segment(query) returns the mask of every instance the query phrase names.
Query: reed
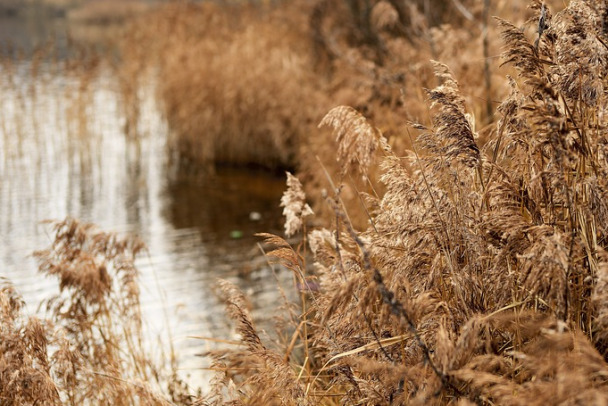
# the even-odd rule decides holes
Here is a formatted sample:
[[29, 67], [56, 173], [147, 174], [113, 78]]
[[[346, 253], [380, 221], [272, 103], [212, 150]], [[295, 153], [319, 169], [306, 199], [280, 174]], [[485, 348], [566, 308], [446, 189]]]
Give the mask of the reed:
[[[302, 16], [294, 4], [271, 10], [255, 5], [238, 6], [209, 3], [198, 4], [179, 3], [163, 6], [133, 26], [127, 39], [124, 43], [126, 60], [137, 63], [143, 59], [158, 67], [160, 81], [158, 92], [172, 130], [171, 145], [186, 162], [194, 162], [203, 167], [217, 164], [246, 165], [250, 164], [269, 168], [286, 167], [295, 165], [299, 142], [314, 126], [315, 117], [319, 115], [317, 83], [307, 63], [309, 52], [306, 39], [301, 30]], [[147, 49], [143, 56], [137, 49]], [[137, 56], [131, 60], [132, 48]]]
[[[277, 344], [257, 330], [245, 296], [228, 282], [219, 283], [240, 339], [237, 345], [210, 353], [217, 376], [212, 392], [195, 400], [170, 371], [161, 379], [156, 365], [142, 349], [134, 257], [142, 247], [139, 242], [110, 235], [70, 219], [56, 224], [54, 246], [37, 254], [43, 273], [57, 278], [63, 294], [48, 302], [49, 322], [21, 315], [22, 300], [8, 283], [0, 291], [0, 400], [13, 403], [83, 404], [100, 395], [103, 403], [324, 405], [343, 404], [522, 404], [602, 404], [607, 401], [608, 249], [606, 81], [608, 66], [607, 4], [575, 0], [562, 10], [534, 0], [526, 12], [519, 2], [494, 2], [497, 12], [525, 13], [526, 21], [488, 20], [487, 2], [448, 1], [459, 14], [452, 27], [436, 24], [449, 18], [414, 2], [406, 11], [396, 1], [377, 1], [319, 2], [309, 9], [295, 2], [280, 10], [212, 4], [171, 4], [133, 26], [124, 48], [151, 40], [151, 31], [164, 34], [147, 55], [137, 54], [138, 63], [154, 60], [164, 81], [158, 89], [174, 133], [173, 147], [189, 161], [277, 166], [300, 164], [298, 176], [288, 175], [288, 189], [281, 201], [287, 220], [285, 234], [302, 236], [293, 245], [279, 236], [262, 234], [271, 259], [292, 272], [300, 300], [296, 314], [292, 303]], [[510, 76], [500, 80], [495, 62], [487, 64], [500, 38], [504, 45], [502, 59]], [[354, 107], [327, 108], [325, 118], [313, 119], [327, 100], [352, 100]], [[309, 48], [296, 33], [308, 32], [318, 48]], [[461, 44], [473, 44], [460, 54], [452, 51]], [[470, 41], [479, 31], [488, 30], [481, 41]], [[130, 100], [136, 105], [135, 88], [128, 88]], [[328, 132], [310, 129], [319, 121]], [[124, 77], [139, 73], [131, 64]], [[431, 58], [444, 62], [414, 63]], [[488, 100], [501, 100], [489, 110]]]
[[2, 334], [0, 362], [0, 398], [5, 405], [40, 404], [59, 405], [105, 404], [124, 405], [142, 404], [157, 405], [192, 404], [193, 398], [189, 395], [187, 386], [176, 377], [175, 365], [161, 363], [145, 349], [139, 300], [138, 271], [134, 264], [135, 256], [145, 248], [142, 242], [134, 238], [123, 238], [97, 230], [94, 226], [69, 219], [54, 223], [54, 241], [48, 249], [35, 253], [41, 274], [57, 279], [60, 293], [42, 303], [47, 315], [45, 319], [21, 314], [24, 303], [9, 281], [3, 280], [0, 292], [0, 330]]
[[[368, 226], [361, 229], [352, 224], [350, 208], [344, 201], [341, 177], [324, 197], [334, 220], [308, 234], [305, 239], [314, 257], [314, 278], [318, 287], [306, 290], [307, 300], [289, 347], [271, 349], [261, 341], [248, 316], [233, 299], [231, 315], [239, 322], [243, 345], [240, 353], [229, 351], [216, 358], [223, 366], [223, 377], [210, 403], [252, 404], [264, 394], [266, 404], [510, 404], [603, 404], [608, 399], [606, 351], [606, 204], [606, 75], [608, 40], [604, 23], [608, 10], [605, 4], [575, 1], [555, 14], [546, 4], [532, 0], [525, 30], [497, 18], [504, 44], [503, 61], [514, 69], [509, 91], [496, 110], [497, 120], [486, 129], [482, 144], [457, 77], [444, 63], [432, 63], [438, 84], [426, 92], [430, 115], [429, 124], [410, 123], [404, 134], [411, 135], [411, 149], [397, 154], [390, 141], [358, 112], [348, 107], [333, 108], [322, 121], [331, 127], [339, 145], [337, 160], [342, 169], [357, 164], [364, 175], [374, 170], [371, 158], [376, 154], [384, 193], [365, 197]], [[271, 254], [297, 275], [303, 275], [301, 247], [292, 248], [279, 237], [263, 236], [276, 248]], [[292, 178], [285, 196], [286, 214], [303, 213], [303, 196], [296, 200]], [[303, 350], [303, 358], [289, 356], [293, 347]], [[240, 293], [229, 290], [229, 298], [240, 298]]]
[[[401, 119], [420, 120], [426, 116], [423, 88], [435, 85], [431, 66], [426, 61], [432, 57], [453, 61], [456, 72], [467, 71], [467, 98], [493, 98], [497, 91], [478, 86], [477, 79], [485, 70], [482, 48], [478, 40], [480, 11], [475, 9], [473, 22], [462, 23], [462, 18], [431, 16], [432, 22], [426, 25], [423, 2], [405, 10], [399, 9], [398, 2], [326, 1], [312, 2], [300, 1], [278, 2], [227, 2], [205, 3], [178, 2], [161, 6], [130, 26], [121, 45], [127, 83], [137, 83], [140, 71], [150, 66], [158, 70], [159, 96], [172, 130], [171, 147], [187, 162], [202, 166], [217, 164], [245, 165], [250, 164], [273, 168], [298, 168], [315, 176], [319, 174], [314, 168], [315, 154], [324, 157], [332, 151], [325, 147], [326, 137], [317, 135], [315, 125], [326, 111], [338, 104], [351, 105], [364, 113], [390, 133], [397, 133]], [[459, 47], [466, 48], [467, 56], [453, 52]], [[496, 34], [488, 47], [490, 53], [498, 40]], [[479, 122], [492, 120], [479, 111]], [[451, 27], [437, 25], [445, 21], [454, 23]]]

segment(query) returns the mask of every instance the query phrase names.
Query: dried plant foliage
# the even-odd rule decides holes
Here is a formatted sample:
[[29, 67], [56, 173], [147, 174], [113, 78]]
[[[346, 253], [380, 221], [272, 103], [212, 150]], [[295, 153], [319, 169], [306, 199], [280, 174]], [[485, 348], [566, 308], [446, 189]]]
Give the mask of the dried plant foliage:
[[306, 405], [304, 394], [305, 390], [294, 371], [280, 353], [270, 350], [262, 343], [249, 313], [247, 301], [242, 292], [234, 285], [226, 281], [219, 281], [226, 302], [228, 314], [236, 324], [243, 348], [226, 350], [217, 350], [206, 354], [217, 359], [211, 367], [224, 371], [220, 384], [238, 385], [238, 390], [233, 390], [228, 393], [219, 390], [205, 398], [199, 401], [203, 404], [222, 404], [255, 405], [259, 404], [276, 405]]
[[180, 163], [193, 163], [200, 167], [211, 167], [215, 164], [254, 165], [272, 169], [294, 167], [299, 146], [303, 138], [313, 130], [314, 124], [326, 108], [319, 90], [322, 86], [309, 68], [310, 53], [305, 28], [306, 7], [296, 2], [272, 8], [227, 2], [168, 2], [132, 24], [122, 45], [126, 66], [134, 66], [128, 79], [135, 81], [140, 74], [141, 66], [154, 66], [158, 74], [159, 83], [158, 92], [171, 129], [170, 147], [181, 158]]
[[[324, 83], [336, 104], [347, 105], [330, 110], [321, 123], [333, 129], [337, 147], [327, 148], [327, 138], [313, 136], [298, 149], [334, 166], [313, 172], [314, 158], [303, 164], [301, 180], [321, 190], [319, 177], [334, 187], [323, 197], [332, 221], [304, 236], [314, 260], [308, 267], [305, 244], [295, 248], [278, 235], [262, 234], [272, 260], [292, 272], [301, 300], [301, 318], [293, 318], [288, 342], [274, 343], [257, 330], [244, 295], [230, 283], [220, 282], [228, 310], [240, 339], [240, 345], [210, 353], [218, 376], [212, 392], [198, 404], [330, 405], [335, 404], [436, 404], [483, 405], [606, 404], [608, 400], [608, 223], [607, 22], [608, 8], [605, 1], [574, 0], [561, 12], [538, 0], [531, 1], [527, 11], [514, 2], [495, 2], [498, 11], [513, 7], [528, 17], [525, 24], [496, 19], [496, 28], [475, 23], [489, 15], [488, 2], [446, 1], [436, 10], [424, 10], [424, 2], [322, 0], [307, 10], [318, 66], [326, 65]], [[143, 403], [161, 402], [142, 380], [152, 376], [148, 366], [132, 370], [141, 353], [135, 348], [125, 360], [116, 348], [138, 336], [136, 273], [130, 261], [140, 247], [68, 220], [57, 225], [57, 241], [51, 249], [39, 254], [42, 271], [58, 278], [64, 294], [48, 304], [59, 332], [49, 338], [50, 324], [20, 317], [21, 300], [8, 284], [0, 292], [0, 318], [3, 336], [0, 372], [2, 398], [32, 404], [42, 394], [47, 404], [82, 403], [98, 385], [104, 402], [117, 404], [135, 393]], [[167, 80], [161, 91], [179, 135], [177, 144], [198, 158], [240, 161], [238, 148], [260, 147], [279, 163], [290, 153], [293, 112], [322, 100], [287, 84], [308, 83], [308, 64], [291, 51], [282, 34], [269, 39], [256, 32], [270, 32], [263, 17], [247, 29], [247, 11], [233, 17], [215, 4], [195, 5], [176, 4], [166, 9], [171, 17], [160, 32], [177, 31], [176, 41], [157, 45], [177, 49], [160, 67]], [[301, 230], [303, 214], [309, 213], [301, 183], [290, 174], [283, 202], [290, 237]], [[512, 74], [505, 80], [482, 85], [479, 77], [497, 75], [487, 62], [499, 36], [505, 44], [502, 59]], [[364, 227], [352, 223], [349, 201], [366, 201]], [[364, 199], [347, 177], [355, 169], [366, 176], [369, 195]], [[458, 27], [437, 24], [447, 19], [439, 9], [457, 11], [465, 23]], [[106, 336], [101, 328], [129, 315], [125, 329]], [[270, 68], [249, 74], [249, 63], [264, 54]], [[389, 124], [372, 127], [371, 123], [419, 122], [401, 133]], [[215, 81], [196, 75], [204, 59], [207, 76], [227, 79]], [[215, 135], [202, 141], [196, 134], [201, 128]], [[302, 113], [306, 123], [314, 122], [315, 111]], [[296, 100], [297, 108], [283, 110], [283, 102]], [[225, 140], [225, 133], [252, 136]], [[265, 93], [250, 85], [258, 77]], [[456, 56], [465, 43], [478, 44]], [[495, 114], [489, 102], [501, 99]], [[374, 173], [380, 173], [381, 186], [374, 184]], [[212, 33], [218, 41], [201, 41]], [[279, 34], [291, 32], [279, 24]], [[446, 63], [422, 63], [431, 59]]]
[[336, 159], [341, 168], [340, 175], [344, 176], [355, 168], [359, 170], [363, 175], [366, 175], [369, 167], [373, 163], [374, 154], [378, 146], [381, 135], [379, 130], [370, 124], [364, 116], [351, 107], [347, 106], [340, 106], [334, 108], [328, 112], [318, 126], [328, 126], [332, 127], [338, 145], [338, 149]]
[[[331, 105], [351, 106], [382, 132], [387, 141], [397, 154], [404, 155], [412, 147], [410, 138], [403, 128], [404, 121], [427, 123], [428, 116], [427, 93], [423, 90], [435, 88], [440, 80], [434, 74], [432, 59], [449, 65], [455, 77], [459, 78], [459, 94], [469, 107], [467, 121], [474, 127], [482, 128], [495, 119], [494, 104], [508, 91], [503, 74], [498, 71], [500, 46], [499, 28], [489, 20], [490, 15], [516, 15], [519, 23], [523, 17], [521, 4], [512, 7], [513, 2], [447, 1], [426, 1], [360, 0], [317, 0], [310, 14], [310, 30], [315, 49], [316, 63], [314, 68], [328, 82], [325, 91], [331, 96]], [[343, 160], [336, 162], [336, 153], [349, 144], [337, 142], [334, 148], [327, 148], [328, 138], [324, 131], [316, 135], [308, 137], [300, 150], [299, 176], [318, 216], [327, 219], [334, 215], [323, 206], [322, 190], [333, 190], [327, 179], [328, 175], [341, 183], [343, 173], [365, 172], [365, 166], [357, 168], [356, 156], [350, 155], [356, 161], [345, 166]], [[359, 193], [363, 191], [373, 196], [382, 194], [382, 187], [377, 182], [380, 173], [375, 165], [371, 165], [366, 176], [375, 184], [373, 189], [366, 181], [350, 180], [341, 185], [340, 195], [352, 221], [359, 227], [366, 227], [368, 219], [367, 213], [361, 215]], [[349, 148], [357, 148], [362, 152], [366, 150], [365, 142]], [[319, 169], [318, 160], [322, 160], [324, 168]], [[485, 138], [486, 131], [480, 132], [479, 138]], [[343, 127], [344, 134], [353, 134]]]
[[[554, 13], [546, 3], [532, 0], [525, 29], [499, 19], [505, 50], [502, 58], [516, 73], [507, 79], [510, 91], [497, 109], [498, 120], [485, 131], [482, 143], [470, 118], [469, 102], [446, 65], [434, 63], [438, 85], [428, 91], [431, 125], [414, 124], [411, 132], [420, 131], [410, 151], [399, 154], [384, 141], [379, 169], [384, 188], [369, 213], [369, 226], [359, 230], [350, 222], [339, 194], [325, 198], [334, 216], [331, 225], [310, 232], [307, 237], [314, 259], [314, 271], [321, 287], [304, 306], [309, 336], [296, 338], [311, 358], [291, 369], [313, 375], [299, 401], [314, 404], [478, 404], [483, 405], [604, 404], [608, 401], [607, 270], [607, 198], [608, 186], [606, 91], [606, 2], [572, 1], [564, 10]], [[353, 109], [342, 107], [331, 111], [322, 123], [332, 126], [339, 142], [338, 163], [351, 167], [362, 163], [362, 171], [378, 170], [364, 157], [370, 149], [369, 134], [380, 141], [382, 134]], [[378, 5], [375, 20], [389, 11], [389, 4]], [[279, 257], [286, 259], [293, 250], [283, 245]], [[272, 387], [271, 381], [255, 383]]]
[[2, 338], [0, 345], [0, 398], [3, 404], [10, 405], [34, 404], [42, 402], [51, 405], [62, 405], [57, 383], [52, 379], [50, 367], [51, 361], [47, 350], [49, 343], [46, 327], [35, 317], [27, 319], [21, 315], [21, 309], [24, 305], [23, 301], [9, 281], [3, 279], [0, 288], [0, 330]]
[[[326, 133], [315, 131], [315, 126], [330, 108], [337, 105], [352, 106], [381, 129], [392, 146], [400, 153], [412, 145], [401, 129], [403, 121], [424, 122], [428, 115], [424, 89], [436, 86], [431, 59], [447, 63], [459, 79], [463, 97], [470, 105], [473, 120], [479, 127], [493, 121], [492, 102], [506, 92], [503, 75], [497, 72], [500, 41], [496, 26], [488, 24], [487, 15], [519, 14], [522, 8], [505, 1], [483, 2], [468, 0], [405, 1], [389, 0], [297, 0], [286, 2], [194, 2], [190, 1], [168, 2], [145, 14], [127, 30], [120, 48], [122, 57], [121, 77], [129, 128], [135, 127], [132, 117], [137, 117], [137, 84], [141, 81], [142, 71], [158, 72], [158, 93], [171, 129], [170, 146], [178, 163], [212, 170], [213, 164], [250, 165], [296, 170], [317, 213], [322, 216], [331, 215], [321, 211], [321, 190], [328, 188], [326, 174], [337, 176], [348, 169], [334, 161], [336, 150], [329, 148]], [[363, 181], [355, 187], [346, 183], [341, 194], [350, 209], [359, 189], [373, 194]], [[366, 219], [351, 214], [354, 221], [364, 226]], [[316, 156], [322, 160], [326, 168], [320, 169]]]
[[36, 404], [61, 405], [102, 404], [123, 405], [144, 404], [155, 405], [192, 404], [194, 399], [175, 373], [175, 365], [161, 365], [149, 355], [143, 341], [142, 321], [139, 306], [138, 272], [134, 264], [135, 256], [146, 247], [137, 238], [121, 238], [114, 234], [102, 232], [92, 225], [68, 218], [63, 221], [54, 223], [54, 241], [49, 249], [36, 252], [42, 274], [57, 279], [61, 293], [45, 302], [48, 319], [27, 318], [20, 313], [24, 303], [9, 282], [3, 281], [0, 291], [0, 403], [8, 405], [32, 405]]
[[392, 29], [396, 27], [399, 23], [399, 14], [396, 8], [388, 1], [380, 1], [373, 6], [370, 17], [373, 27], [378, 30], [387, 29]]
[[[479, 148], [477, 147], [471, 124], [465, 112], [465, 100], [459, 95], [457, 83], [446, 65], [434, 62], [437, 77], [442, 80], [443, 84], [428, 92], [431, 103], [431, 108], [436, 110], [433, 116], [433, 125], [435, 134], [426, 134], [420, 137], [422, 147], [445, 159], [447, 165], [454, 159], [459, 163], [472, 167], [476, 167], [480, 164]], [[416, 125], [415, 127], [424, 131], [428, 131], [424, 126]]]
[[302, 185], [298, 179], [287, 171], [287, 189], [282, 197], [280, 206], [283, 207], [283, 214], [286, 218], [285, 227], [285, 233], [288, 238], [302, 229], [304, 218], [315, 214], [305, 200], [306, 198]]

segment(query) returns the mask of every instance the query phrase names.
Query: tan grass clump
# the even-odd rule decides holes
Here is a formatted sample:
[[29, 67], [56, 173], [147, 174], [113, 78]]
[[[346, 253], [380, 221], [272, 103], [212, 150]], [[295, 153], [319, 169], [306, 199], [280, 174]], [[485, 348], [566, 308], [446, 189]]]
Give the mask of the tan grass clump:
[[320, 112], [317, 100], [319, 86], [310, 69], [307, 37], [302, 28], [304, 14], [296, 4], [269, 9], [261, 6], [220, 5], [207, 2], [203, 4], [173, 4], [162, 7], [133, 27], [126, 45], [125, 58], [129, 60], [129, 46], [148, 50], [147, 59], [159, 65], [160, 86], [158, 90], [172, 130], [171, 146], [186, 160], [204, 166], [209, 164], [256, 165], [271, 168], [294, 166], [300, 141], [310, 133]]
[[[220, 350], [214, 351], [208, 354], [216, 359], [211, 367], [220, 371], [225, 371], [225, 375], [218, 383], [216, 392], [211, 394], [200, 403], [204, 404], [274, 405], [293, 404], [305, 405], [309, 403], [296, 401], [304, 399], [305, 387], [287, 361], [280, 353], [269, 349], [262, 342], [247, 309], [247, 301], [241, 292], [233, 285], [223, 280], [220, 284], [227, 304], [228, 314], [236, 323], [242, 346], [236, 349]], [[220, 389], [223, 384], [230, 388], [227, 392]]]
[[[434, 76], [433, 59], [448, 65], [459, 83], [459, 94], [468, 107], [467, 120], [473, 128], [479, 128], [479, 137], [483, 142], [489, 129], [488, 124], [497, 119], [494, 112], [498, 100], [509, 92], [503, 74], [498, 72], [500, 45], [499, 29], [488, 17], [495, 14], [512, 16], [521, 4], [515, 5], [511, 2], [497, 2], [451, 1], [430, 3], [422, 1], [403, 2], [395, 1], [350, 1], [326, 0], [317, 2], [310, 16], [311, 34], [314, 40], [318, 72], [326, 76], [333, 105], [349, 105], [363, 115], [380, 130], [397, 154], [402, 155], [412, 148], [411, 138], [402, 126], [405, 121], [430, 124], [426, 89], [431, 89], [440, 84], [441, 78]], [[327, 179], [327, 172], [334, 180], [344, 171], [352, 173], [352, 168], [335, 162], [335, 149], [327, 148], [329, 134], [321, 132], [317, 136], [309, 138], [301, 152], [300, 177], [317, 213], [324, 218], [329, 218], [318, 202], [322, 200], [320, 190], [332, 188]], [[340, 194], [355, 224], [365, 226], [367, 217], [357, 215], [361, 206], [358, 196], [362, 191], [376, 196], [382, 193], [382, 186], [347, 180], [341, 187]], [[380, 174], [373, 166], [368, 174], [373, 182]], [[325, 168], [319, 171], [317, 155]], [[525, 15], [517, 15], [518, 24], [524, 19]], [[357, 148], [364, 149], [362, 144], [356, 144]]]
[[20, 313], [24, 303], [9, 282], [4, 282], [0, 291], [0, 398], [5, 405], [39, 404], [60, 405], [105, 404], [120, 405], [146, 404], [155, 405], [192, 404], [193, 399], [175, 373], [175, 365], [157, 363], [145, 347], [139, 303], [138, 272], [134, 265], [134, 258], [145, 246], [135, 238], [120, 238], [116, 235], [98, 231], [93, 225], [81, 223], [72, 218], [54, 224], [54, 241], [49, 249], [35, 253], [42, 273], [58, 279], [61, 294], [44, 302], [49, 319], [27, 318]]
[[2, 339], [0, 343], [0, 398], [3, 404], [10, 406], [15, 405], [43, 403], [51, 405], [60, 405], [61, 401], [58, 388], [51, 376], [50, 366], [51, 362], [47, 350], [49, 344], [46, 328], [39, 319], [34, 317], [27, 319], [20, 314], [24, 303], [8, 280], [2, 280], [2, 286], [0, 286], [0, 330]]
[[[300, 321], [307, 327], [296, 327], [291, 348], [300, 345], [308, 357], [282, 372], [285, 380], [295, 371], [306, 389], [280, 398], [279, 404], [474, 404], [487, 405], [604, 404], [608, 401], [606, 321], [607, 176], [606, 67], [606, 6], [575, 0], [564, 10], [554, 14], [543, 2], [532, 1], [526, 30], [500, 19], [505, 45], [504, 60], [514, 68], [516, 77], [510, 80], [510, 92], [497, 109], [499, 120], [486, 130], [486, 143], [481, 143], [469, 114], [469, 104], [455, 78], [445, 65], [434, 64], [438, 85], [428, 92], [432, 126], [412, 125], [421, 132], [410, 151], [399, 155], [381, 138], [383, 195], [368, 198], [369, 226], [360, 231], [353, 226], [339, 192], [325, 198], [335, 217], [330, 228], [315, 230], [307, 236], [314, 258], [314, 270], [319, 289], [309, 290]], [[371, 125], [361, 120], [356, 128], [350, 120], [334, 120], [341, 142], [360, 142], [360, 129]], [[246, 369], [243, 380], [233, 379], [238, 391], [257, 393], [275, 381], [246, 379], [254, 372]], [[299, 249], [293, 250], [266, 236], [282, 248], [274, 253], [292, 270]], [[350, 146], [343, 162], [356, 162], [359, 149]], [[229, 363], [227, 373], [239, 374]], [[245, 405], [247, 396], [238, 398]]]

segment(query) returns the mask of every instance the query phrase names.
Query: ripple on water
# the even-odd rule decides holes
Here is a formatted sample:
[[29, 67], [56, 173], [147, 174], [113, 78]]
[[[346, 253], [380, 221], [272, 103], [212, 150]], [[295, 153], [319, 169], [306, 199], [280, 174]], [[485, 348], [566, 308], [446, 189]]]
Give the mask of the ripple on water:
[[[253, 313], [264, 329], [271, 330], [267, 320], [274, 312], [278, 298], [274, 277], [256, 247], [255, 232], [280, 232], [281, 221], [279, 203], [284, 181], [271, 175], [243, 170], [222, 170], [212, 176], [200, 177], [178, 172], [169, 176], [166, 147], [168, 129], [156, 105], [151, 88], [141, 92], [141, 119], [138, 124], [138, 139], [129, 138], [124, 134], [125, 121], [114, 81], [109, 72], [102, 73], [88, 85], [87, 92], [91, 93], [84, 116], [73, 117], [74, 100], [69, 90], [78, 91], [77, 79], [57, 74], [38, 88], [20, 76], [10, 83], [1, 82], [0, 111], [6, 112], [0, 118], [0, 236], [0, 275], [11, 279], [28, 303], [28, 311], [34, 314], [40, 301], [57, 292], [56, 282], [38, 275], [32, 252], [50, 245], [50, 227], [39, 222], [46, 219], [60, 219], [71, 216], [96, 224], [104, 230], [139, 235], [148, 247], [147, 253], [137, 260], [137, 265], [141, 272], [141, 300], [151, 342], [159, 335], [170, 336], [183, 367], [191, 382], [204, 386], [210, 374], [200, 370], [207, 362], [196, 355], [215, 347], [212, 342], [188, 337], [196, 336], [232, 338], [233, 331], [223, 312], [224, 308], [214, 291], [217, 278], [229, 279], [253, 295]], [[281, 271], [279, 275], [285, 287], [291, 283], [291, 276]], [[33, 93], [23, 92], [27, 82]], [[236, 230], [242, 238], [233, 239]]]

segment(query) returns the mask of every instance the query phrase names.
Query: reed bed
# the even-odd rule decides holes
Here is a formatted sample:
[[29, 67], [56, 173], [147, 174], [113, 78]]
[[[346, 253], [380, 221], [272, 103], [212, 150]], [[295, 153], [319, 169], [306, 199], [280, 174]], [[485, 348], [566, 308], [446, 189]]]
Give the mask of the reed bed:
[[[316, 2], [309, 19], [309, 31], [315, 52], [314, 68], [327, 82], [326, 90], [332, 103], [330, 107], [345, 105], [353, 107], [380, 129], [396, 153], [401, 155], [412, 148], [412, 138], [402, 129], [405, 122], [429, 123], [431, 119], [425, 90], [436, 86], [442, 81], [435, 76], [431, 60], [437, 60], [447, 64], [459, 80], [461, 94], [469, 107], [468, 113], [483, 143], [490, 124], [496, 120], [495, 108], [508, 93], [508, 85], [503, 72], [499, 71], [500, 35], [498, 27], [491, 19], [491, 15], [501, 15], [515, 20], [517, 24], [522, 24], [529, 14], [522, 2], [495, 1], [491, 2], [404, 2], [386, 0], [369, 2], [327, 0]], [[379, 179], [380, 173], [374, 167], [366, 175], [374, 186], [370, 187], [369, 181], [342, 171], [335, 157], [335, 149], [325, 148], [331, 136], [329, 129], [321, 129], [301, 144], [298, 173], [318, 215], [325, 218], [332, 217], [334, 213], [323, 203], [322, 190], [334, 187], [327, 180], [327, 174], [342, 187], [342, 196], [355, 226], [366, 227], [367, 214], [358, 210], [360, 192], [383, 194], [383, 187]]]
[[319, 96], [313, 72], [308, 69], [307, 60], [310, 52], [307, 46], [306, 35], [301, 34], [302, 16], [296, 4], [269, 11], [252, 4], [241, 6], [207, 2], [199, 4], [186, 2], [164, 5], [134, 24], [123, 42], [123, 53], [127, 63], [151, 65], [158, 69], [159, 84], [158, 93], [173, 133], [169, 143], [185, 162], [193, 162], [202, 167], [218, 164], [253, 165], [269, 168], [293, 166], [300, 138], [314, 129], [315, 117], [321, 114], [317, 102]]
[[[412, 149], [398, 154], [384, 135], [357, 110], [344, 106], [331, 109], [320, 124], [331, 127], [339, 145], [336, 157], [345, 172], [356, 169], [365, 177], [373, 168], [376, 156], [385, 193], [364, 195], [368, 226], [360, 230], [354, 226], [338, 180], [323, 196], [334, 217], [325, 228], [306, 229], [310, 212], [300, 183], [290, 176], [283, 202], [289, 233], [301, 231], [302, 243], [293, 248], [281, 236], [261, 235], [272, 249], [268, 255], [292, 271], [302, 296], [301, 311], [292, 324], [292, 335], [281, 347], [264, 341], [248, 313], [245, 297], [232, 286], [223, 284], [230, 316], [235, 320], [243, 346], [211, 354], [219, 371], [216, 391], [204, 400], [208, 404], [325, 404], [476, 404], [489, 405], [604, 404], [608, 401], [606, 324], [607, 218], [606, 197], [606, 72], [608, 60], [607, 4], [577, 0], [555, 13], [541, 1], [530, 2], [530, 17], [523, 29], [497, 17], [504, 46], [502, 60], [516, 72], [508, 81], [510, 90], [496, 110], [498, 120], [486, 129], [485, 142], [481, 143], [455, 74], [443, 63], [433, 62], [437, 85], [426, 92], [431, 119], [428, 125], [411, 122], [405, 132], [412, 137]], [[313, 266], [308, 266], [305, 246], [311, 250]]]
[[[288, 188], [282, 200], [289, 239], [262, 233], [270, 259], [292, 272], [300, 303], [285, 302], [277, 343], [255, 328], [246, 297], [228, 282], [219, 283], [240, 340], [208, 354], [217, 373], [211, 393], [193, 397], [170, 369], [163, 375], [142, 348], [134, 256], [143, 248], [139, 242], [103, 233], [72, 220], [57, 223], [54, 246], [37, 254], [42, 273], [57, 277], [62, 294], [47, 303], [49, 321], [23, 317], [20, 297], [7, 282], [0, 291], [1, 332], [0, 399], [7, 404], [85, 404], [89, 403], [130, 404], [333, 405], [338, 404], [490, 405], [601, 404], [608, 402], [608, 296], [608, 247], [606, 81], [608, 66], [608, 3], [573, 0], [565, 8], [532, 0], [527, 10], [518, 2], [466, 2], [444, 2], [457, 13], [452, 27], [439, 24], [451, 18], [424, 8], [425, 1], [402, 10], [398, 1], [317, 1], [311, 7], [294, 2], [282, 9], [187, 3], [167, 5], [132, 26], [123, 45], [135, 57], [124, 61], [125, 100], [137, 107], [135, 76], [147, 62], [154, 62], [163, 81], [158, 90], [175, 135], [171, 143], [187, 162], [298, 166], [297, 176], [288, 175]], [[502, 16], [525, 15], [524, 22], [489, 18], [493, 11]], [[501, 40], [504, 71], [499, 71], [495, 53]], [[147, 56], [133, 44], [152, 45]], [[303, 31], [317, 48], [302, 43]], [[453, 51], [462, 44], [471, 44], [461, 54]], [[327, 107], [331, 101], [354, 106]]]
[[[134, 93], [142, 71], [152, 68], [159, 77], [158, 95], [171, 129], [170, 147], [182, 164], [211, 170], [214, 165], [260, 166], [272, 169], [295, 169], [304, 182], [305, 188], [319, 214], [325, 212], [320, 191], [327, 186], [325, 171], [338, 178], [339, 169], [333, 158], [334, 150], [327, 147], [328, 133], [317, 130], [316, 125], [326, 112], [336, 105], [351, 105], [381, 128], [398, 153], [411, 146], [409, 139], [401, 135], [403, 121], [428, 121], [424, 88], [432, 88], [436, 83], [430, 58], [449, 63], [463, 84], [463, 94], [473, 109], [472, 114], [477, 125], [482, 127], [495, 119], [488, 111], [508, 90], [504, 76], [497, 73], [500, 41], [495, 24], [488, 24], [490, 14], [514, 15], [523, 13], [508, 2], [495, 2], [482, 8], [475, 2], [464, 2], [469, 20], [456, 10], [450, 1], [442, 2], [445, 13], [427, 12], [422, 1], [403, 8], [395, 1], [324, 1], [240, 2], [177, 2], [163, 5], [143, 16], [130, 26], [121, 43], [121, 75], [124, 79], [127, 99]], [[355, 197], [358, 192], [346, 181], [343, 194]], [[137, 110], [136, 103], [127, 103], [127, 110]], [[367, 190], [365, 183], [355, 183], [358, 190]], [[323, 162], [325, 169], [319, 167], [317, 157]], [[353, 220], [365, 223], [364, 217]]]
[[2, 337], [0, 344], [0, 400], [3, 405], [73, 405], [96, 404], [129, 405], [139, 404], [158, 405], [192, 404], [193, 398], [189, 395], [187, 386], [177, 378], [174, 354], [169, 352], [153, 356], [144, 346], [143, 323], [139, 306], [138, 272], [133, 260], [145, 247], [141, 241], [131, 237], [122, 238], [114, 234], [99, 231], [95, 226], [68, 218], [53, 224], [54, 240], [49, 248], [35, 253], [41, 274], [56, 279], [61, 293], [41, 304], [47, 315], [44, 319], [22, 314], [24, 303], [9, 281], [3, 279], [0, 291], [0, 330]]
[[[434, 86], [435, 80], [429, 58], [450, 62], [458, 75], [462, 73], [468, 98], [477, 110], [477, 122], [485, 124], [491, 120], [483, 103], [477, 103], [477, 99], [492, 100], [504, 90], [497, 84], [494, 89], [479, 82], [487, 72], [489, 81], [501, 82], [484, 61], [495, 67], [497, 58], [484, 58], [484, 52], [498, 54], [499, 35], [484, 36], [488, 41], [485, 47], [479, 39], [484, 26], [480, 21], [485, 14], [503, 11], [507, 2], [483, 9], [472, 4], [470, 22], [463, 17], [449, 17], [453, 7], [450, 2], [444, 2], [446, 13], [425, 14], [423, 1], [401, 10], [397, 2], [324, 0], [320, 1], [242, 2], [178, 2], [162, 5], [131, 24], [121, 44], [126, 82], [137, 83], [139, 72], [151, 66], [157, 70], [160, 85], [158, 92], [173, 133], [171, 145], [184, 162], [206, 167], [216, 164], [245, 165], [251, 164], [271, 168], [297, 168], [316, 176], [316, 154], [325, 159], [331, 150], [325, 147], [326, 136], [319, 136], [315, 126], [325, 112], [337, 104], [351, 105], [364, 113], [392, 136], [397, 133], [402, 120], [423, 120], [427, 116], [422, 89]], [[465, 48], [465, 54], [455, 52], [459, 48]]]

